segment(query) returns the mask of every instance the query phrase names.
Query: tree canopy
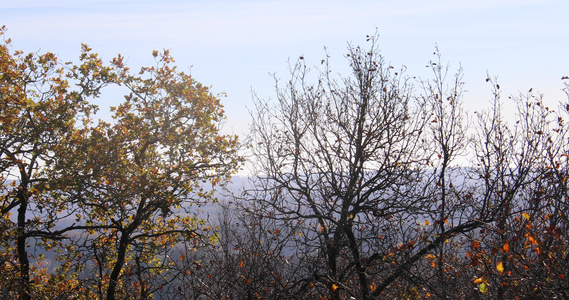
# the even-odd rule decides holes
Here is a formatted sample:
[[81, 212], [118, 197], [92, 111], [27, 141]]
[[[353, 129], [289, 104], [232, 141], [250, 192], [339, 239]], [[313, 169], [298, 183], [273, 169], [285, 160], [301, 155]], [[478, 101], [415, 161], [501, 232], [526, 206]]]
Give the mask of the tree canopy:
[[[173, 66], [174, 61], [167, 51], [152, 53], [156, 61], [156, 66], [143, 68], [136, 74], [132, 74], [120, 55], [107, 65], [85, 44], [78, 65], [60, 63], [53, 53], [25, 55], [18, 51], [11, 53], [8, 40], [2, 45], [1, 110], [2, 198], [2, 270], [8, 280], [1, 283], [4, 297], [39, 298], [54, 292], [62, 297], [131, 298], [148, 298], [165, 280], [161, 274], [167, 271], [172, 262], [167, 255], [174, 244], [209, 239], [212, 235], [204, 233], [195, 207], [215, 201], [212, 187], [226, 182], [237, 170], [241, 159], [238, 154], [237, 137], [219, 133], [224, 114], [220, 100], [214, 97], [207, 88]], [[93, 121], [94, 99], [108, 85], [119, 85], [129, 90], [123, 101], [111, 108], [113, 122]], [[42, 258], [36, 255], [51, 250], [60, 262], [53, 268], [41, 267]], [[32, 244], [36, 251], [28, 251]]]

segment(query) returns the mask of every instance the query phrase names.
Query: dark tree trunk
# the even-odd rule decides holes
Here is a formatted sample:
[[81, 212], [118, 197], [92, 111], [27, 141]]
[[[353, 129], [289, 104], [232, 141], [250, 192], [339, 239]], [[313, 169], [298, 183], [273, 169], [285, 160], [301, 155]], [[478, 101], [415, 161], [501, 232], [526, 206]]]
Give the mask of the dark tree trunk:
[[30, 292], [30, 278], [29, 271], [30, 271], [28, 255], [26, 248], [26, 242], [27, 238], [25, 230], [26, 220], [27, 201], [26, 196], [22, 194], [22, 191], [19, 196], [21, 202], [20, 206], [18, 210], [18, 216], [17, 223], [18, 229], [16, 241], [17, 245], [17, 255], [19, 263], [20, 271], [20, 279], [19, 277], [20, 285], [20, 299], [27, 300], [31, 299]]
[[110, 279], [109, 285], [107, 289], [107, 300], [115, 300], [116, 289], [118, 282], [118, 278], [125, 262], [125, 258], [126, 254], [127, 246], [130, 234], [126, 232], [122, 232], [121, 236], [117, 255], [117, 259], [115, 263], [111, 274]]

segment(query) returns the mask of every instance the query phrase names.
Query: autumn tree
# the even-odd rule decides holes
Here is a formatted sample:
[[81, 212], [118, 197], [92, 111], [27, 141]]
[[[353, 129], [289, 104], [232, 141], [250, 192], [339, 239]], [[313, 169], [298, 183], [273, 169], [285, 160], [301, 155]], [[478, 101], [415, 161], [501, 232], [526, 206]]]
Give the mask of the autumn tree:
[[483, 293], [494, 299], [563, 298], [568, 296], [566, 276], [567, 245], [566, 241], [567, 211], [566, 177], [567, 129], [565, 121], [567, 108], [563, 102], [557, 111], [546, 104], [542, 95], [531, 91], [509, 98], [517, 108], [515, 123], [509, 124], [503, 120], [501, 95], [499, 85], [489, 78], [494, 87], [494, 109], [489, 113], [480, 114], [478, 137], [481, 142], [477, 144], [477, 158], [484, 195], [481, 199], [487, 213], [494, 215], [492, 222], [488, 222], [472, 243], [470, 253], [472, 260], [471, 265], [477, 269], [475, 282]]
[[54, 171], [63, 182], [70, 182], [74, 185], [60, 192], [71, 203], [76, 225], [69, 228], [79, 232], [74, 244], [86, 260], [95, 259], [89, 267], [92, 273], [89, 279], [97, 294], [108, 299], [123, 298], [150, 298], [153, 292], [170, 282], [167, 278], [157, 279], [169, 266], [168, 251], [180, 241], [207, 238], [207, 234], [200, 231], [201, 222], [192, 209], [214, 200], [212, 187], [225, 182], [237, 169], [239, 162], [237, 137], [220, 134], [220, 124], [225, 117], [220, 100], [214, 97], [207, 88], [171, 65], [174, 61], [167, 51], [160, 53], [155, 51], [156, 67], [143, 67], [137, 75], [132, 75], [119, 56], [111, 62], [116, 76], [116, 82], [128, 90], [124, 102], [111, 109], [114, 113], [112, 123], [101, 122], [80, 128], [71, 140], [60, 149], [71, 155], [57, 157]]
[[[0, 99], [2, 106], [0, 113], [0, 141], [2, 193], [1, 200], [2, 296], [28, 299], [44, 297], [79, 298], [152, 298], [154, 293], [171, 282], [171, 253], [179, 243], [208, 239], [215, 235], [201, 229], [203, 222], [196, 214], [196, 207], [215, 201], [214, 188], [223, 184], [237, 169], [241, 159], [238, 155], [237, 136], [220, 134], [221, 125], [225, 117], [221, 103], [207, 88], [173, 66], [174, 61], [168, 52], [152, 52], [157, 61], [155, 67], [146, 67], [136, 74], [131, 74], [120, 55], [107, 65], [84, 44], [79, 64], [61, 64], [53, 53], [25, 55], [18, 51], [11, 53], [6, 39], [0, 48]], [[97, 107], [92, 104], [106, 85], [115, 85], [127, 91], [124, 101], [111, 109], [114, 114], [111, 122], [92, 120]], [[51, 258], [41, 258], [46, 252]]]
[[[2, 240], [3, 254], [2, 258], [3, 290], [7, 298], [16, 294], [23, 299], [39, 297], [57, 280], [53, 273], [46, 274], [46, 268], [40, 267], [42, 254], [37, 251], [29, 251], [30, 246], [47, 251], [63, 236], [51, 230], [63, 217], [45, 207], [56, 207], [64, 205], [60, 200], [47, 196], [53, 178], [51, 173], [47, 171], [52, 165], [54, 156], [58, 149], [69, 140], [77, 125], [94, 111], [94, 106], [88, 103], [87, 99], [99, 96], [99, 89], [109, 82], [107, 69], [101, 67], [98, 73], [85, 73], [71, 76], [72, 69], [86, 68], [99, 62], [93, 57], [83, 57], [81, 63], [75, 67], [67, 67], [61, 63], [53, 53], [38, 54], [34, 53], [26, 54], [20, 51], [11, 52], [9, 39], [4, 39], [0, 49], [0, 100], [2, 108], [0, 112], [0, 177], [2, 181], [2, 196], [0, 205], [2, 218]], [[71, 87], [69, 80], [79, 82], [78, 86]], [[0, 33], [3, 39], [6, 30], [3, 26]], [[73, 286], [66, 286], [71, 291]]]

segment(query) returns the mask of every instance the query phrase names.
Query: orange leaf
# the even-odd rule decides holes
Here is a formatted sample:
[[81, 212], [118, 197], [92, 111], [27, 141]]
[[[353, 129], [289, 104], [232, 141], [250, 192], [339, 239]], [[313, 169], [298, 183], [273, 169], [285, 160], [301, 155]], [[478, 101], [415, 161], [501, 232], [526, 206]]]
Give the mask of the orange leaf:
[[499, 262], [496, 267], [497, 270], [501, 273], [503, 273], [504, 269], [503, 264], [502, 262]]
[[537, 245], [538, 243], [532, 236], [528, 234], [528, 240], [532, 243], [530, 244]]
[[507, 253], [509, 253], [509, 251], [510, 247], [508, 243], [505, 243], [503, 246], [503, 250]]

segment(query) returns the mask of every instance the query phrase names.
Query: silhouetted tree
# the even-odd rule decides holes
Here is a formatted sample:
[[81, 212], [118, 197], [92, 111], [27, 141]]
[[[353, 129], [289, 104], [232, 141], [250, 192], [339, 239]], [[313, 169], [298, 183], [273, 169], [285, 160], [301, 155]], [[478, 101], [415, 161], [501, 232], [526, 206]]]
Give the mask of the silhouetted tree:
[[[278, 80], [276, 102], [257, 100], [253, 118], [251, 139], [255, 177], [250, 188], [244, 194], [242, 203], [255, 203], [257, 217], [272, 219], [284, 228], [294, 223], [296, 235], [290, 235], [290, 242], [303, 252], [305, 259], [295, 261], [303, 272], [292, 279], [296, 296], [314, 294], [331, 299], [358, 299], [412, 297], [462, 298], [479, 297], [512, 298], [530, 290], [525, 287], [548, 286], [547, 293], [541, 287], [530, 294], [538, 296], [560, 296], [563, 276], [557, 270], [545, 280], [512, 277], [505, 265], [513, 246], [506, 241], [533, 216], [540, 216], [540, 231], [550, 227], [550, 244], [564, 249], [560, 220], [566, 211], [559, 206], [561, 194], [565, 193], [564, 153], [567, 144], [563, 119], [531, 97], [516, 100], [518, 112], [516, 123], [509, 126], [502, 116], [499, 84], [489, 78], [494, 94], [490, 109], [477, 114], [476, 122], [466, 123], [466, 114], [461, 106], [463, 92], [462, 69], [448, 82], [448, 68], [441, 62], [439, 52], [429, 66], [433, 71], [433, 79], [414, 81], [385, 62], [377, 47], [377, 36], [369, 36], [371, 48], [350, 47], [346, 57], [353, 73], [348, 77], [334, 78], [327, 59], [323, 60], [317, 76], [313, 77], [302, 56], [291, 68], [291, 78], [282, 86]], [[526, 237], [518, 257], [529, 259], [530, 244], [540, 242], [523, 231], [515, 234]], [[536, 195], [540, 195], [540, 205], [535, 204]], [[555, 213], [537, 213], [554, 209]], [[531, 262], [546, 263], [542, 258]], [[565, 259], [566, 255], [561, 249], [559, 255]]]

